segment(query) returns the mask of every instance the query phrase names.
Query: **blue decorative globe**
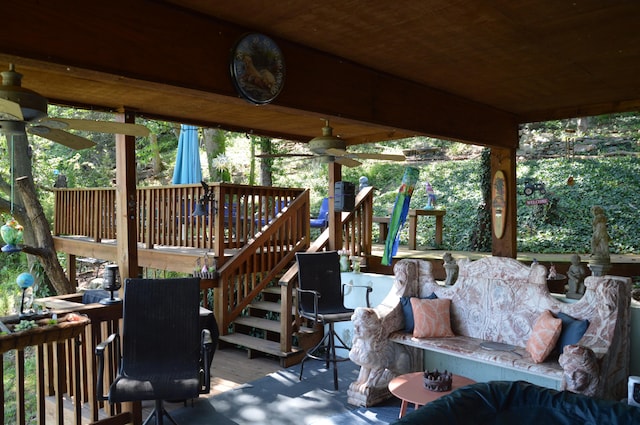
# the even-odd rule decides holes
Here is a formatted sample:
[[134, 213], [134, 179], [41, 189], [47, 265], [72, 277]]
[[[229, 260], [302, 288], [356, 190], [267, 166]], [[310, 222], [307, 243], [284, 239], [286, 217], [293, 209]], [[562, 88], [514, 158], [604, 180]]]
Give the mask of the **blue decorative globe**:
[[16, 281], [20, 288], [25, 289], [30, 287], [33, 286], [35, 280], [33, 276], [29, 273], [25, 272], [17, 276]]

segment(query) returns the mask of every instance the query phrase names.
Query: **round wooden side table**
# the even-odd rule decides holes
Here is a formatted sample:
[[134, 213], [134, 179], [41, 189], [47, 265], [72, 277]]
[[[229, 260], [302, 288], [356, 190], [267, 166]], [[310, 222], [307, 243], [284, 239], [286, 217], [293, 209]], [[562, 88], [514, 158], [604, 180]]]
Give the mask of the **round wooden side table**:
[[401, 419], [405, 414], [409, 403], [413, 403], [416, 409], [445, 395], [449, 394], [453, 391], [461, 387], [475, 383], [475, 381], [460, 375], [452, 375], [452, 390], [444, 392], [438, 392], [427, 390], [424, 386], [424, 372], [416, 372], [402, 375], [391, 380], [388, 386], [391, 393], [402, 401], [399, 416]]

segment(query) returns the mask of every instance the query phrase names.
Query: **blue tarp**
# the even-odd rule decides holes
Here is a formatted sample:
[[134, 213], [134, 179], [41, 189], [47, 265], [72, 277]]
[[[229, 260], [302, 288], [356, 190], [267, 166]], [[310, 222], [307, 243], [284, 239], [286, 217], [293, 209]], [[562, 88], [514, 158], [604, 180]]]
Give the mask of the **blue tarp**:
[[188, 184], [199, 183], [202, 179], [202, 175], [199, 150], [198, 128], [195, 126], [182, 124], [179, 139], [176, 161], [172, 183], [175, 184]]

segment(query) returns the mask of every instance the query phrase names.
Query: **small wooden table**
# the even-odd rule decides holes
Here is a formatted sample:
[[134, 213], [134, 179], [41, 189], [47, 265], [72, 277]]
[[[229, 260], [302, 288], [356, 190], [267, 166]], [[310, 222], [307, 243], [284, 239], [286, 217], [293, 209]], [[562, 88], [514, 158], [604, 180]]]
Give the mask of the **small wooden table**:
[[411, 209], [409, 212], [409, 236], [408, 245], [409, 249], [414, 250], [416, 249], [416, 242], [417, 220], [419, 216], [434, 216], [436, 220], [435, 233], [435, 240], [436, 246], [442, 245], [443, 231], [443, 218], [446, 213], [446, 210], [430, 209]]
[[464, 386], [475, 383], [475, 381], [459, 375], [452, 375], [452, 390], [444, 392], [438, 392], [427, 390], [424, 386], [424, 372], [416, 372], [402, 375], [391, 380], [388, 386], [391, 393], [402, 400], [399, 416], [401, 419], [405, 414], [409, 403], [413, 403], [416, 409], [445, 395], [449, 394], [453, 391]]

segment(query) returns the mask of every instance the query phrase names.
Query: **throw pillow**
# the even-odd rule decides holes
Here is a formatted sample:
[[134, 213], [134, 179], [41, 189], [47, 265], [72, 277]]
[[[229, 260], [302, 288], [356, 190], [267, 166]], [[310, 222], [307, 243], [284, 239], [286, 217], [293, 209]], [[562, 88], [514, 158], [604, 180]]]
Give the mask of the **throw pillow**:
[[583, 336], [589, 326], [589, 320], [580, 320], [558, 311], [557, 316], [562, 322], [562, 330], [557, 343], [556, 348], [559, 354], [562, 354], [565, 346], [567, 345], [576, 344]]
[[[409, 333], [413, 332], [414, 326], [414, 318], [412, 308], [410, 301], [410, 297], [401, 297], [400, 300], [401, 306], [402, 306], [405, 323], [404, 331]], [[436, 294], [432, 292], [426, 299], [435, 299], [437, 298]]]
[[426, 299], [410, 298], [413, 312], [415, 324], [413, 332], [413, 337], [420, 338], [443, 337], [451, 337], [455, 336], [451, 329], [450, 318], [450, 309], [451, 299]]
[[541, 363], [547, 358], [554, 348], [559, 338], [562, 328], [562, 323], [561, 319], [555, 318], [550, 311], [547, 310], [541, 314], [535, 323], [531, 335], [528, 340], [526, 345], [526, 349], [535, 363]]

